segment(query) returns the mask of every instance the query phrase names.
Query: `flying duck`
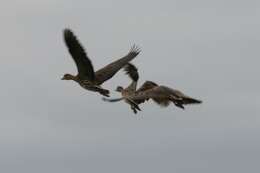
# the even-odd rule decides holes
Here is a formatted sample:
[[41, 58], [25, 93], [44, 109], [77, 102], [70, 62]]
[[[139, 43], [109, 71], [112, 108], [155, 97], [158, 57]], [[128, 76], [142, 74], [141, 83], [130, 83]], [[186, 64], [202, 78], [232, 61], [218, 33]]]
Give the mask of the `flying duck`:
[[79, 85], [87, 90], [94, 91], [92, 92], [97, 92], [104, 96], [109, 97], [109, 90], [102, 88], [101, 85], [106, 81], [113, 77], [116, 73], [130, 61], [134, 59], [141, 51], [140, 48], [135, 45], [132, 46], [128, 54], [125, 56], [109, 64], [95, 72], [92, 63], [84, 49], [81, 45], [77, 38], [70, 29], [64, 29], [64, 40], [70, 54], [75, 62], [77, 67], [78, 73], [77, 75], [65, 74], [62, 79], [63, 80], [72, 80], [78, 83]]
[[124, 67], [124, 69], [127, 75], [131, 78], [132, 82], [130, 83], [128, 87], [124, 88], [120, 86], [119, 85], [116, 89], [116, 91], [121, 93], [122, 97], [123, 97], [125, 102], [130, 105], [131, 108], [136, 115], [137, 111], [141, 111], [140, 107], [137, 105], [139, 104], [134, 101], [135, 100], [128, 98], [132, 96], [131, 95], [135, 94], [137, 86], [137, 83], [139, 79], [138, 69], [137, 69], [133, 64], [129, 63]]
[[[134, 80], [134, 76], [138, 76], [137, 68], [132, 64], [129, 63], [125, 68], [126, 71], [129, 76], [132, 80], [132, 82], [128, 87], [124, 89], [122, 86], [118, 86], [116, 90], [117, 91], [121, 93], [122, 97], [120, 98], [115, 99], [111, 99], [103, 98], [104, 101], [113, 102], [124, 100], [131, 101], [126, 103], [131, 104], [131, 108], [136, 114], [138, 109], [140, 112], [140, 108], [137, 106], [140, 104], [151, 99], [156, 103], [161, 106], [163, 107], [167, 107], [171, 102], [176, 106], [180, 108], [184, 109], [184, 105], [191, 104], [197, 104], [202, 103], [202, 101], [190, 97], [182, 93], [181, 91], [173, 89], [169, 87], [161, 85], [159, 85], [151, 81], [147, 81], [137, 90], [136, 91], [137, 80]], [[135, 68], [137, 70], [134, 70], [134, 66]]]

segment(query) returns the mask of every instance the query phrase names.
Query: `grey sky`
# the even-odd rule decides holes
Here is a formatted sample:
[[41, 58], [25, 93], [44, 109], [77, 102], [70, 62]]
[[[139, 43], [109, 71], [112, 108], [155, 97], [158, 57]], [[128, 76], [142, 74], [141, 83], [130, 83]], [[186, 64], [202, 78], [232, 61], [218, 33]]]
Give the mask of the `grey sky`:
[[[38, 1], [26, 0], [22, 1], [15, 0], [2, 2], [0, 8], [1, 30], [0, 34], [1, 58], [1, 66], [0, 71], [2, 75], [0, 91], [1, 100], [0, 121], [0, 171], [7, 173], [28, 173], [32, 172], [43, 173], [100, 172], [115, 173], [142, 172], [156, 173], [160, 172], [197, 173], [230, 173], [259, 172], [260, 146], [259, 134], [260, 130], [259, 60], [260, 52], [260, 1], [225, 0], [211, 1], [201, 0], [137, 1], [101, 0], [91, 1], [44, 0]], [[139, 68], [141, 85], [145, 80], [150, 80], [179, 89], [191, 96], [204, 100], [202, 105], [188, 107], [184, 112], [172, 106], [163, 109], [152, 103], [142, 105], [143, 111], [135, 117], [127, 105], [123, 103], [111, 104], [103, 102], [98, 94], [85, 91], [75, 83], [59, 80], [64, 73], [76, 73], [76, 68], [63, 42], [62, 31], [65, 27], [71, 28], [78, 37], [90, 56], [96, 69], [127, 53], [131, 45], [135, 43], [141, 46], [143, 52], [133, 61]], [[118, 85], [128, 85], [129, 79], [120, 71], [111, 81], [106, 82], [103, 86], [112, 90]], [[118, 97], [118, 93], [112, 93], [112, 97]]]

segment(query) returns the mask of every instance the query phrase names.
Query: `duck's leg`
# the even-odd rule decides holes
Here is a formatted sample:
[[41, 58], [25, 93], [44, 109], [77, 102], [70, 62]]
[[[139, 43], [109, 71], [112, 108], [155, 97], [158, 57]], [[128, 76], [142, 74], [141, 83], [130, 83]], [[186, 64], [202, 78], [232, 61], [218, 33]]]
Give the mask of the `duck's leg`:
[[183, 105], [183, 101], [182, 98], [178, 98], [174, 96], [171, 95], [169, 98], [174, 104], [176, 106], [184, 110], [185, 109]]
[[138, 110], [141, 111], [141, 110], [137, 103], [131, 99], [127, 98], [125, 98], [127, 101], [131, 106], [132, 107], [133, 107]]
[[182, 103], [180, 103], [176, 102], [175, 104], [174, 102], [175, 106], [176, 106], [184, 110], [185, 108]]
[[133, 107], [131, 106], [132, 111], [133, 109], [134, 114], [137, 114], [137, 110]]
[[141, 110], [138, 105], [138, 107], [137, 107], [133, 105], [131, 105], [131, 108], [136, 115], [138, 111], [142, 111]]
[[109, 90], [104, 89], [100, 89], [98, 92], [102, 95], [108, 97], [110, 97], [109, 94], [110, 93]]

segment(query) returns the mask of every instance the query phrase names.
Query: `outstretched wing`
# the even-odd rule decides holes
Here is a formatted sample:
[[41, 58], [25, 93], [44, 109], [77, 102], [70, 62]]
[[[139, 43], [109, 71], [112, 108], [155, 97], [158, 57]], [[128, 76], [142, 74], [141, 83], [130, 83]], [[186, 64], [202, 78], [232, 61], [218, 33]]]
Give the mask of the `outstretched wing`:
[[140, 48], [134, 45], [135, 46], [132, 46], [128, 54], [125, 56], [107, 65], [101, 69], [96, 72], [95, 74], [96, 80], [99, 85], [113, 77], [118, 71], [122, 68], [130, 61], [136, 57], [140, 52], [141, 51]]
[[69, 51], [76, 64], [78, 70], [78, 74], [81, 79], [87, 79], [91, 81], [92, 81], [95, 79], [95, 75], [92, 63], [91, 62], [83, 48], [77, 38], [70, 29], [65, 29], [64, 32], [64, 40]]
[[131, 105], [136, 109], [140, 111], [141, 111], [141, 110], [138, 105], [138, 103], [137, 103], [133, 100], [130, 98], [126, 97], [118, 98], [110, 99], [103, 97], [102, 96], [102, 100], [108, 102], [117, 102], [125, 99], [126, 100], [128, 101], [130, 105]]
[[108, 102], [117, 102], [123, 100], [125, 98], [118, 98], [110, 99], [103, 97], [102, 96], [102, 100]]

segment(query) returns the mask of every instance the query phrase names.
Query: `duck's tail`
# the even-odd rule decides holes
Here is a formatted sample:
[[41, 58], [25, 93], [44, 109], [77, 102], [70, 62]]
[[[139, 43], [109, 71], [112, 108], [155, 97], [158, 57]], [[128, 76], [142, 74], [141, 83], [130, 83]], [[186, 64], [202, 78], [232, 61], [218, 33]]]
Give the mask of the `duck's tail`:
[[185, 98], [183, 98], [182, 102], [183, 100], [183, 104], [199, 104], [203, 102], [200, 100], [189, 97]]

